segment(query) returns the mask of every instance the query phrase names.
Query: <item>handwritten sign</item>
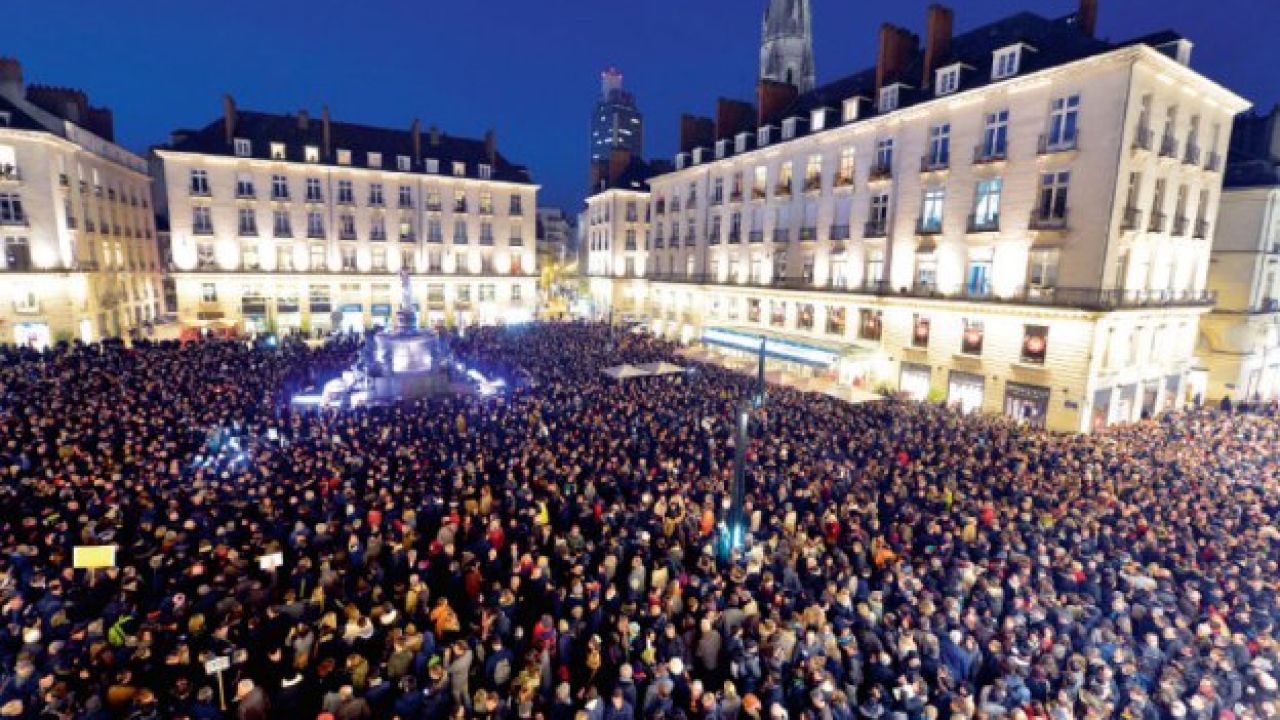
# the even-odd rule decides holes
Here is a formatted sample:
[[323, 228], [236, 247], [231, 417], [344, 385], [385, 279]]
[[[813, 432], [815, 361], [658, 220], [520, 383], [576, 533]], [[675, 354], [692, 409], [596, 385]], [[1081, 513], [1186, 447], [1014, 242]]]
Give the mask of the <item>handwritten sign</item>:
[[230, 668], [231, 661], [230, 657], [215, 657], [205, 661], [204, 666], [207, 674], [214, 675], [225, 671]]

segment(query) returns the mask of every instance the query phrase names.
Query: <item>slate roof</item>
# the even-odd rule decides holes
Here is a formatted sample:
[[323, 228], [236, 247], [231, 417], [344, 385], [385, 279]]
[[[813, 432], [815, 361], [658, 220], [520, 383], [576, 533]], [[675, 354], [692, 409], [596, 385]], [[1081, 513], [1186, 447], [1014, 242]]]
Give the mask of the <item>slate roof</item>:
[[0, 113], [7, 113], [9, 117], [8, 127], [21, 130], [52, 131], [32, 116], [4, 96], [0, 95]]
[[[410, 156], [412, 172], [425, 173], [424, 157], [439, 160], [439, 174], [452, 176], [452, 162], [465, 162], [467, 177], [478, 178], [478, 165], [490, 163], [484, 140], [458, 137], [440, 133], [438, 144], [432, 145], [430, 131], [423, 129], [420, 134], [422, 157], [414, 157], [412, 133], [408, 128], [398, 129], [335, 121], [330, 121], [330, 145], [335, 157], [322, 158], [322, 164], [336, 165], [336, 152], [340, 149], [351, 151], [351, 167], [368, 168], [368, 152], [382, 153], [381, 170], [397, 170], [397, 156]], [[303, 129], [298, 116], [241, 110], [237, 112], [234, 137], [250, 140], [253, 158], [270, 159], [271, 143], [285, 143], [285, 161], [304, 163], [305, 146], [323, 146], [323, 123], [320, 117], [311, 117]], [[177, 140], [168, 146], [169, 151], [232, 156], [235, 149], [225, 141], [224, 120], [220, 118], [199, 130], [176, 132]], [[533, 183], [526, 167], [512, 163], [499, 152], [493, 161], [491, 179], [519, 183]]]

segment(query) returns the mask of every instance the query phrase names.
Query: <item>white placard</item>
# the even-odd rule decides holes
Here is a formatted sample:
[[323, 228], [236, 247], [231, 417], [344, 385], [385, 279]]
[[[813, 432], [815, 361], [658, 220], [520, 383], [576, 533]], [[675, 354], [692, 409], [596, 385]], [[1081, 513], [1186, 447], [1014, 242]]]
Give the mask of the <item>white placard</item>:
[[282, 566], [284, 563], [284, 559], [282, 551], [270, 554], [259, 557], [258, 561], [261, 569], [265, 571], [270, 571]]
[[212, 675], [227, 671], [230, 667], [231, 662], [230, 657], [215, 657], [205, 662], [204, 666], [207, 674]]

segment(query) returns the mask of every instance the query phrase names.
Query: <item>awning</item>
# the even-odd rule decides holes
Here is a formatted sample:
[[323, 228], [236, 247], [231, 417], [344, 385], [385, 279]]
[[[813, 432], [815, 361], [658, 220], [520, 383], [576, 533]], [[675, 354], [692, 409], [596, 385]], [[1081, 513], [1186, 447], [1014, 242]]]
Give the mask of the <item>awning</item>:
[[853, 349], [837, 345], [799, 339], [783, 338], [775, 334], [752, 330], [748, 331], [717, 327], [707, 329], [703, 332], [702, 343], [753, 353], [759, 353], [761, 341], [765, 341], [765, 353], [766, 357], [824, 368], [829, 367]]
[[392, 307], [390, 304], [380, 303], [374, 303], [371, 307], [371, 314], [375, 316], [390, 316]]
[[340, 306], [340, 312], [347, 313], [358, 313], [363, 312], [363, 306], [359, 303], [350, 303], [348, 304], [344, 304]]
[[618, 380], [624, 380], [648, 376], [648, 373], [635, 366], [628, 364], [621, 365], [605, 368], [601, 373]]
[[635, 366], [640, 370], [651, 376], [669, 375], [682, 373], [686, 370], [681, 366], [665, 362], [656, 362], [643, 364]]

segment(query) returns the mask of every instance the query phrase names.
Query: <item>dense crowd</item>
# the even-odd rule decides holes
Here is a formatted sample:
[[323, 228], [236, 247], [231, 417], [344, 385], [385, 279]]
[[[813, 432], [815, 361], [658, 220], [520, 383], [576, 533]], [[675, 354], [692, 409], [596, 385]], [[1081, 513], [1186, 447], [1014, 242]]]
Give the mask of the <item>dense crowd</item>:
[[[237, 343], [72, 347], [45, 353], [0, 350], [0, 718], [536, 720], [1240, 720], [1277, 717], [1280, 424], [1272, 416], [1190, 411], [1088, 437], [1059, 436], [901, 400], [859, 406], [774, 387], [754, 419], [747, 459], [747, 541], [735, 550], [722, 543], [734, 452], [732, 414], [752, 380], [703, 364], [684, 375], [617, 382], [599, 372], [612, 363], [676, 359], [666, 343], [597, 326], [554, 325], [472, 332], [452, 345], [461, 358], [514, 380], [506, 398], [460, 397], [365, 410], [293, 412], [287, 397], [351, 362], [355, 346], [252, 348]], [[117, 545], [116, 568], [72, 570], [73, 546]], [[230, 667], [210, 676], [205, 662], [219, 657]], [[278, 553], [283, 564], [264, 570], [259, 559]]]

